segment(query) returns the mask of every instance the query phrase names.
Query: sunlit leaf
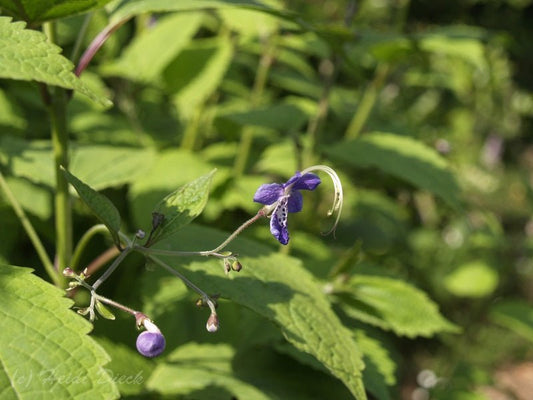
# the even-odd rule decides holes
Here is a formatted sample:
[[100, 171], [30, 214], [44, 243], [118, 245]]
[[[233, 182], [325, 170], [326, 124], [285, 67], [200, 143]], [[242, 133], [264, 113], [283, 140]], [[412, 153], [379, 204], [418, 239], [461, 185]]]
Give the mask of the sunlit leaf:
[[88, 88], [89, 87], [73, 74], [74, 65], [60, 54], [61, 49], [48, 41], [44, 34], [35, 30], [25, 29], [25, 22], [11, 22], [11, 18], [0, 16], [0, 78], [41, 82], [45, 84], [75, 90], [87, 96], [96, 102], [106, 106], [112, 105], [109, 100], [100, 96]]
[[215, 170], [210, 173], [182, 186], [164, 198], [155, 208], [153, 212], [163, 216], [164, 218], [153, 236], [152, 242], [156, 242], [174, 234], [184, 226], [188, 224], [202, 212], [207, 202], [209, 193], [209, 189]]
[[439, 313], [437, 305], [422, 291], [402, 281], [390, 278], [376, 276], [360, 275], [350, 279], [349, 284], [350, 292], [340, 298], [344, 300], [342, 306], [344, 311], [351, 317], [387, 330], [391, 330], [400, 335], [410, 337], [422, 336], [429, 337], [440, 332], [457, 332], [458, 328]]
[[443, 283], [447, 290], [454, 295], [462, 297], [472, 297], [472, 298], [488, 296], [493, 293], [497, 286], [499, 281], [497, 272], [483, 261], [475, 261], [461, 265], [446, 276]]
[[62, 291], [46, 283], [32, 274], [30, 269], [0, 265], [0, 317], [2, 321], [2, 328], [0, 332], [0, 383], [2, 397], [7, 399], [66, 398], [118, 399], [117, 388], [103, 366], [109, 361], [108, 355], [87, 334], [91, 329], [91, 324], [71, 311], [72, 301], [65, 298]]

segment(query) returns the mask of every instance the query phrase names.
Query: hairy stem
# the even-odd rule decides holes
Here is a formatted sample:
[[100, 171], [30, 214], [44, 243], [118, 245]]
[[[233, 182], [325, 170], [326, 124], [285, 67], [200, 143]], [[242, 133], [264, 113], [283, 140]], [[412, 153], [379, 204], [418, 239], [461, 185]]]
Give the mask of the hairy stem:
[[[55, 217], [56, 239], [56, 268], [61, 269], [65, 267], [69, 264], [72, 252], [72, 213], [69, 195], [69, 188], [68, 183], [60, 167], [68, 168], [69, 160], [68, 150], [69, 146], [69, 141], [67, 127], [67, 95], [64, 89], [55, 86], [52, 90], [48, 107], [50, 118], [56, 182], [55, 193]], [[45, 32], [52, 43], [56, 43], [56, 30], [53, 22], [47, 22], [43, 27]]]
[[111, 275], [120, 264], [123, 260], [133, 249], [132, 247], [127, 247], [114, 261], [112, 264], [98, 280], [92, 285], [93, 289], [94, 290], [95, 290]]
[[61, 286], [63, 280], [61, 275], [55, 270], [53, 264], [48, 255], [40, 239], [28, 218], [9, 187], [0, 171], [0, 188], [4, 194], [5, 198], [7, 199], [21, 223], [37, 253], [37, 254], [47, 273], [56, 286]]

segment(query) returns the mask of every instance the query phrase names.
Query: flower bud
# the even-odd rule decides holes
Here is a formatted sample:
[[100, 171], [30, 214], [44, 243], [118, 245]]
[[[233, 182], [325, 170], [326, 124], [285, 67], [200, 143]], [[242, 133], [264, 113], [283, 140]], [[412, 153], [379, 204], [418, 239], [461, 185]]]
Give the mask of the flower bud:
[[75, 273], [74, 272], [70, 267], [66, 267], [63, 271], [63, 275], [66, 277], [74, 277]]
[[136, 234], [136, 238], [141, 239], [143, 239], [145, 236], [145, 232], [143, 230], [139, 229], [140, 230], [137, 230]]
[[231, 267], [233, 271], [239, 272], [242, 268], [242, 264], [237, 260], [236, 260], [232, 263]]
[[224, 260], [224, 271], [227, 276], [231, 270], [231, 264], [229, 260], [225, 259]]
[[206, 326], [207, 331], [211, 333], [218, 331], [219, 327], [219, 321], [218, 317], [216, 313], [211, 313], [211, 314], [207, 321]]
[[164, 336], [159, 332], [155, 332], [145, 331], [140, 333], [137, 339], [136, 343], [136, 347], [139, 353], [146, 357], [152, 358], [157, 356], [161, 354], [165, 348], [166, 342]]

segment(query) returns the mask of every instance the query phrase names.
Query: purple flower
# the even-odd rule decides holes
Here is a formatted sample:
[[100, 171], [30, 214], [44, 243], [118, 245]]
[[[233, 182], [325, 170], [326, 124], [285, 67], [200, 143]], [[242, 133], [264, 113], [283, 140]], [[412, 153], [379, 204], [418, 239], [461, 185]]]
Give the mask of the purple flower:
[[281, 244], [286, 245], [289, 240], [289, 235], [287, 227], [287, 219], [288, 213], [293, 213], [301, 211], [303, 204], [303, 197], [299, 190], [314, 190], [321, 182], [320, 178], [316, 175], [311, 173], [306, 173], [302, 175], [299, 171], [284, 184], [273, 183], [261, 185], [256, 192], [253, 200], [257, 202], [273, 208], [271, 216], [270, 229], [271, 233]]
[[166, 344], [164, 336], [159, 332], [142, 331], [144, 332], [140, 333], [137, 339], [136, 344], [137, 349], [143, 356], [151, 358], [160, 355], [163, 351]]

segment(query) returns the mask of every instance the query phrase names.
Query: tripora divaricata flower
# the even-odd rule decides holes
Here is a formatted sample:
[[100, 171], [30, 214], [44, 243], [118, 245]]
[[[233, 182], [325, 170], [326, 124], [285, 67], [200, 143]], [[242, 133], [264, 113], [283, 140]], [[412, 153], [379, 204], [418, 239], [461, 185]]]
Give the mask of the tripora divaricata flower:
[[152, 358], [157, 356], [161, 354], [165, 348], [166, 344], [165, 338], [156, 325], [152, 321], [147, 318], [144, 318], [141, 323], [146, 329], [146, 331], [141, 332], [138, 337], [136, 342], [136, 346], [139, 353], [146, 357]]
[[328, 216], [337, 213], [337, 216], [333, 227], [328, 233], [334, 232], [339, 220], [343, 202], [343, 195], [342, 186], [339, 177], [332, 168], [322, 165], [318, 165], [307, 168], [299, 173], [298, 171], [286, 182], [282, 184], [278, 183], [264, 184], [259, 187], [254, 196], [254, 201], [265, 205], [266, 215], [270, 215], [270, 230], [272, 234], [281, 244], [286, 245], [289, 240], [289, 234], [287, 226], [288, 213], [293, 213], [301, 211], [303, 206], [303, 197], [299, 190], [314, 190], [321, 182], [320, 178], [311, 172], [316, 171], [322, 171], [327, 173], [331, 178], [333, 182], [335, 192], [333, 206], [328, 212]]

